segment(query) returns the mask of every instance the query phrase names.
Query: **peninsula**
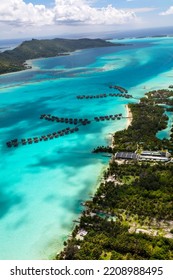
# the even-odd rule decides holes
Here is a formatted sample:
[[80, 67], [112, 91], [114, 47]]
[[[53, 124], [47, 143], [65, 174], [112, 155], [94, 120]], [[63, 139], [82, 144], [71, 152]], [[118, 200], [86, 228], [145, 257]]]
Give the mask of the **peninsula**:
[[49, 40], [48, 39], [42, 40], [33, 39], [29, 41], [25, 41], [20, 45], [14, 49], [6, 51], [0, 54], [0, 74], [2, 74], [24, 70], [30, 68], [25, 62], [27, 60], [41, 58], [56, 57], [54, 56], [66, 55], [73, 51], [90, 48], [91, 48], [118, 46], [123, 44], [116, 44], [100, 39], [90, 39], [86, 38], [80, 39], [67, 39], [57, 38]]
[[168, 103], [171, 109], [172, 107], [171, 99], [173, 95], [173, 91], [166, 89], [146, 93], [144, 97], [140, 99], [138, 104], [128, 104], [128, 110], [129, 126], [125, 129], [114, 134], [112, 146], [105, 147], [101, 146], [97, 147], [93, 152], [107, 152], [111, 154], [111, 159], [108, 169], [104, 172], [102, 180], [93, 198], [83, 203], [84, 210], [79, 220], [77, 221], [72, 234], [64, 245], [64, 249], [61, 253], [57, 255], [56, 259], [95, 260], [162, 260], [173, 260], [173, 210], [172, 206], [173, 192], [173, 182], [172, 178], [173, 170], [173, 125], [170, 131], [170, 138], [161, 140], [156, 137], [157, 132], [166, 128], [168, 123], [168, 118], [166, 114]]

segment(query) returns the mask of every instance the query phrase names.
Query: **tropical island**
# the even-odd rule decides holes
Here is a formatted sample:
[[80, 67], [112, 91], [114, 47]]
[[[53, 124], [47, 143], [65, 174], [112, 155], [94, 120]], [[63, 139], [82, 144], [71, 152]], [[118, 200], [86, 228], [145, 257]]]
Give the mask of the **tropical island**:
[[[172, 178], [173, 170], [173, 125], [170, 131], [170, 135], [169, 139], [159, 139], [156, 134], [167, 127], [168, 123], [168, 117], [166, 113], [173, 111], [173, 87], [171, 84], [168, 89], [154, 90], [146, 93], [145, 97], [141, 98], [138, 103], [131, 103], [127, 105], [128, 114], [127, 118], [128, 122], [128, 127], [122, 131], [118, 131], [112, 135], [112, 143], [108, 146], [98, 146], [91, 152], [96, 153], [108, 153], [111, 158], [109, 166], [102, 176], [102, 180], [97, 191], [92, 199], [81, 203], [84, 209], [79, 220], [75, 221], [75, 226], [71, 236], [64, 243], [64, 250], [57, 255], [56, 259], [104, 259], [137, 259], [173, 259], [173, 209], [172, 205], [173, 195], [173, 182]], [[70, 50], [59, 49], [59, 53], [44, 53], [49, 50], [40, 48], [43, 52], [41, 56], [36, 39], [28, 42], [36, 43], [35, 47], [31, 44], [29, 53], [27, 47], [27, 42], [23, 43], [25, 47], [21, 52], [18, 59], [18, 52], [15, 53], [14, 57], [16, 61], [22, 63], [17, 67], [29, 67], [25, 63], [25, 59], [32, 59], [45, 56], [50, 57], [57, 55], [68, 55]], [[99, 121], [112, 120], [126, 117], [121, 114], [120, 115], [99, 116], [89, 120], [72, 119], [46, 114], [42, 114], [39, 118], [49, 121], [60, 122], [72, 124], [79, 126]], [[84, 99], [88, 100], [100, 98], [109, 98], [113, 97], [134, 98], [126, 93], [129, 91], [124, 88], [113, 84], [109, 86], [112, 90], [117, 89], [119, 93], [88, 95], [77, 95], [76, 98], [80, 100]], [[25, 139], [21, 139], [19, 143], [21, 145], [36, 143], [39, 141], [47, 141], [72, 133], [77, 132], [79, 128], [76, 128], [54, 132], [44, 136]], [[6, 59], [10, 61], [13, 51], [4, 52], [1, 56], [6, 55]], [[7, 142], [8, 147], [19, 145], [14, 139], [12, 142]], [[11, 70], [7, 66], [6, 70], [12, 72]], [[16, 65], [9, 64], [11, 68]], [[89, 43], [87, 47], [91, 47]]]
[[169, 139], [159, 139], [155, 136], [158, 131], [166, 128], [168, 123], [168, 118], [166, 114], [167, 108], [173, 108], [171, 99], [173, 96], [173, 91], [166, 89], [146, 93], [145, 97], [141, 98], [138, 104], [128, 104], [128, 111], [129, 124], [127, 128], [121, 131], [117, 131], [113, 136], [111, 145], [107, 147], [100, 146], [94, 149], [93, 153], [107, 152], [112, 156], [107, 170], [104, 172], [102, 180], [93, 198], [83, 203], [84, 209], [79, 220], [75, 222], [76, 224], [72, 233], [68, 240], [64, 242], [64, 250], [57, 255], [56, 259], [75, 260], [146, 260], [157, 259], [169, 260], [173, 259], [173, 182], [172, 178], [173, 170], [173, 126], [172, 126]]
[[0, 53], [0, 74], [2, 74], [19, 71], [24, 70], [31, 68], [32, 67], [27, 65], [26, 61], [31, 59], [44, 58], [53, 57], [63, 55], [67, 55], [71, 52], [78, 50], [91, 48], [118, 46], [123, 44], [116, 44], [100, 39], [90, 39], [86, 38], [80, 39], [64, 39], [58, 38], [49, 40], [48, 39], [42, 40], [33, 39], [29, 41], [25, 41], [20, 45], [14, 49], [5, 51], [2, 53]]

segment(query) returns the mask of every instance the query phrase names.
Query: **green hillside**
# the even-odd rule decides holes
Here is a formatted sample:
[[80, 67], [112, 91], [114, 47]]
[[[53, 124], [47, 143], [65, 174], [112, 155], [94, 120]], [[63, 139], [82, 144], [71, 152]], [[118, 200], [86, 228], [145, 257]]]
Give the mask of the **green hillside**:
[[46, 40], [39, 40], [33, 39], [30, 41], [26, 41], [14, 49], [6, 51], [0, 54], [0, 75], [5, 73], [18, 71], [26, 69], [25, 61], [29, 59], [34, 59], [44, 57], [52, 57], [69, 53], [67, 52], [72, 52], [76, 50], [90, 48], [115, 46], [115, 44], [106, 41], [101, 39], [86, 39], [88, 38], [80, 39], [59, 39]]

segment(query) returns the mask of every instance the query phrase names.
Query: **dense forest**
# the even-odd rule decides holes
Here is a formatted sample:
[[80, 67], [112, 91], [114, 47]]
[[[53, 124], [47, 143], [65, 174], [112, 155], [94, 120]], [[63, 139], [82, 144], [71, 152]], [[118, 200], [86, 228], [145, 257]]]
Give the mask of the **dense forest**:
[[[173, 220], [173, 182], [172, 178], [173, 172], [173, 165], [156, 164], [142, 163], [143, 164], [135, 163], [119, 165], [114, 161], [104, 175], [105, 182], [101, 183], [92, 201], [87, 201], [85, 205], [86, 209], [81, 217], [79, 226], [76, 227], [73, 233], [73, 238], [69, 239], [68, 244], [65, 243], [65, 249], [57, 258], [64, 259], [173, 259], [173, 222], [168, 222]], [[75, 238], [80, 227], [87, 232], [83, 240]], [[105, 180], [114, 174], [115, 181], [107, 181]], [[169, 234], [171, 238], [164, 238]]]
[[[155, 237], [150, 236], [146, 234], [138, 233], [129, 233], [128, 228], [129, 227], [123, 226], [119, 223], [109, 222], [104, 219], [97, 217], [90, 218], [86, 219], [87, 222], [90, 222], [90, 228], [91, 229], [87, 228], [88, 232], [83, 241], [72, 239], [69, 241], [68, 245], [62, 253], [60, 254], [58, 259], [75, 260], [160, 260], [173, 260], [173, 240], [165, 238], [159, 236]], [[85, 222], [85, 216], [82, 219], [83, 224]]]

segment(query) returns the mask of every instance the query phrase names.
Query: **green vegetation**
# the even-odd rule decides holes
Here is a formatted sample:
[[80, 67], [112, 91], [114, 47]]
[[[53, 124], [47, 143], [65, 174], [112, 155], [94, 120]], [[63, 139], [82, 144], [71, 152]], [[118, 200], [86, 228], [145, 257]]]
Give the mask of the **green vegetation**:
[[[80, 219], [79, 225], [75, 227], [72, 236], [65, 245], [64, 249], [57, 257], [57, 259], [98, 260], [98, 259], [131, 260], [149, 260], [154, 259], [173, 260], [173, 254], [173, 162], [166, 163], [150, 162], [141, 162], [136, 160], [126, 161], [119, 163], [113, 157], [109, 165], [108, 169], [104, 172], [103, 179], [93, 199], [85, 202], [85, 208]], [[173, 126], [171, 130], [170, 140], [166, 139], [161, 140], [156, 137], [156, 133], [160, 130], [166, 128], [168, 120], [163, 103], [159, 101], [164, 99], [165, 106], [169, 103], [168, 99], [172, 96], [173, 92], [168, 90], [160, 90], [147, 93], [145, 97], [140, 99], [139, 104], [130, 104], [129, 106], [133, 116], [132, 122], [128, 129], [114, 133], [114, 144], [113, 148], [100, 146], [95, 149], [94, 152], [108, 152], [125, 151], [158, 150], [168, 149], [171, 153], [173, 150]], [[85, 234], [81, 236], [81, 229]], [[159, 97], [162, 93], [164, 96]]]
[[[172, 180], [173, 168], [172, 164], [165, 165], [160, 163], [152, 165], [148, 163], [141, 163], [133, 162], [130, 164], [123, 164], [119, 165], [115, 162], [112, 162], [104, 176], [107, 178], [110, 176], [114, 175], [116, 180], [122, 184], [116, 184], [116, 188], [114, 182], [110, 182], [102, 183], [93, 200], [92, 204], [92, 208], [97, 209], [104, 209], [104, 211], [114, 213], [121, 213], [122, 210], [126, 212], [126, 215], [137, 215], [141, 224], [146, 216], [150, 218], [155, 218], [158, 220], [169, 220], [173, 219], [173, 209], [172, 205], [173, 197], [173, 182]], [[100, 198], [104, 193], [104, 201]], [[131, 180], [127, 179], [131, 178]]]
[[[173, 106], [173, 98], [172, 100], [173, 94], [173, 90], [161, 89], [163, 90], [156, 90], [148, 92], [146, 95], [150, 101], [150, 103], [152, 99], [153, 100], [153, 104], [161, 104], [171, 106]], [[173, 87], [168, 87], [171, 88]]]
[[15, 72], [27, 69], [22, 65], [13, 63], [11, 63], [8, 61], [4, 61], [6, 60], [0, 62], [0, 74], [5, 74], [11, 72]]
[[[149, 259], [173, 259], [173, 240], [164, 237], [167, 232], [173, 232], [169, 227], [169, 220], [173, 219], [173, 209], [172, 205], [173, 197], [173, 182], [172, 178], [173, 170], [173, 165], [155, 164], [156, 165], [134, 163], [118, 165], [116, 162], [112, 162], [104, 175], [105, 182], [101, 184], [92, 201], [87, 201], [85, 210], [80, 220], [80, 225], [76, 227], [73, 233], [73, 238], [69, 240], [67, 245], [57, 258], [60, 259]], [[76, 238], [76, 234], [79, 228], [85, 230], [87, 233], [83, 240]], [[119, 183], [105, 181], [112, 174]], [[145, 233], [137, 233], [137, 229], [142, 229]], [[154, 231], [157, 236], [152, 236]], [[130, 181], [125, 179], [130, 177]], [[116, 217], [116, 221], [114, 221], [113, 217]], [[165, 232], [163, 229], [165, 226]]]
[[[133, 116], [133, 119], [131, 124], [127, 130], [119, 131], [114, 134], [114, 152], [119, 150], [124, 151], [134, 151], [138, 149], [138, 145], [142, 144], [143, 148], [148, 150], [158, 150], [162, 149], [163, 145], [162, 141], [155, 136], [158, 131], [164, 129], [167, 125], [168, 117], [164, 113], [164, 108], [158, 106], [158, 105], [154, 106], [150, 103], [144, 104], [145, 103], [139, 104], [128, 104]], [[164, 143], [165, 148], [168, 148], [168, 143]]]
[[38, 40], [34, 39], [30, 41], [26, 41], [24, 42], [13, 50], [6, 51], [0, 54], [0, 74], [18, 71], [22, 70], [27, 69], [27, 67], [24, 62], [30, 59], [34, 59], [44, 57], [52, 57], [66, 54], [73, 51], [81, 49], [100, 47], [106, 47], [115, 46], [117, 45], [112, 43], [101, 39], [89, 39], [85, 38], [83, 39], [74, 40], [72, 39], [62, 39], [42, 40]]
[[[114, 145], [113, 149], [110, 147], [99, 146], [95, 148], [93, 152], [110, 152], [114, 153], [118, 151], [135, 151], [140, 149], [151, 150], [163, 150], [168, 149], [171, 153], [173, 150], [173, 143], [172, 139], [173, 133], [170, 140], [166, 139], [161, 140], [156, 137], [156, 133], [161, 130], [167, 128], [168, 118], [165, 113], [167, 108], [164, 107], [161, 100], [165, 100], [164, 101], [165, 106], [172, 100], [169, 98], [173, 96], [173, 91], [167, 90], [161, 90], [157, 91], [153, 91], [146, 94], [146, 97], [140, 99], [140, 103], [136, 104], [128, 104], [133, 116], [132, 124], [126, 130], [119, 131], [114, 134]], [[172, 110], [173, 106], [169, 104], [171, 107], [168, 109]], [[162, 106], [157, 105], [161, 104]]]
[[173, 142], [173, 125], [172, 123], [172, 127], [170, 131], [171, 132], [170, 135], [170, 140], [172, 144]]

